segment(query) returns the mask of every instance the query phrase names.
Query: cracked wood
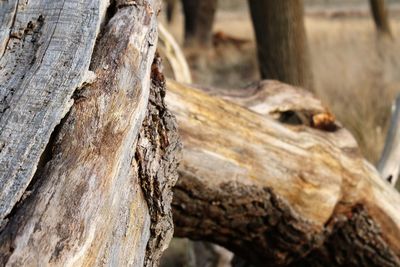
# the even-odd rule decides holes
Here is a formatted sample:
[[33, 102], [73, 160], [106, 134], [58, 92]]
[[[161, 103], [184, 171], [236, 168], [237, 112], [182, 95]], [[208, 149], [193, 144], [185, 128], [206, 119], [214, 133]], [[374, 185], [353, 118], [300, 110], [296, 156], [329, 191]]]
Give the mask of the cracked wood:
[[148, 1], [136, 1], [134, 5], [119, 3], [109, 9], [110, 19], [102, 29], [92, 56], [90, 49], [81, 54], [91, 56], [91, 69], [96, 76], [95, 81], [82, 87], [74, 96], [75, 103], [55, 131], [45, 152], [44, 161], [29, 186], [22, 199], [4, 224], [0, 234], [0, 265], [16, 266], [157, 266], [160, 255], [167, 245], [172, 234], [171, 201], [172, 188], [176, 178], [177, 151], [179, 146], [172, 116], [165, 109], [162, 90], [157, 89], [157, 82], [151, 85], [150, 76], [157, 39], [157, 25], [156, 16], [160, 7], [160, 0]]
[[[389, 184], [382, 179], [372, 165], [363, 159], [352, 136], [329, 116], [321, 121], [321, 114], [330, 114], [317, 100], [292, 87], [275, 82], [267, 82], [244, 93], [213, 91], [218, 95], [233, 100], [261, 113], [261, 115], [232, 103], [206, 94], [190, 86], [168, 81], [167, 104], [177, 118], [184, 148], [183, 159], [179, 168], [180, 177], [174, 192], [173, 202], [175, 231], [177, 236], [210, 241], [224, 246], [258, 266], [286, 266], [291, 264], [298, 266], [400, 266], [400, 217], [398, 211], [400, 196]], [[280, 111], [284, 113], [291, 111], [299, 117], [294, 124], [281, 118]], [[317, 127], [321, 122], [325, 127], [334, 124], [333, 128]], [[315, 103], [311, 106], [301, 106], [303, 102]], [[310, 122], [316, 116], [317, 124], [302, 122]], [[273, 116], [286, 123], [274, 121]], [[264, 95], [264, 100], [257, 98]]]
[[80, 87], [90, 63], [91, 55], [105, 10], [108, 4], [105, 0], [75, 1], [71, 0], [55, 1], [48, 0], [34, 1], [1, 1], [0, 18], [2, 24], [0, 30], [0, 178], [0, 223], [7, 216], [20, 198], [34, 175], [41, 156], [55, 127], [69, 110], [73, 102], [71, 97], [76, 88]]

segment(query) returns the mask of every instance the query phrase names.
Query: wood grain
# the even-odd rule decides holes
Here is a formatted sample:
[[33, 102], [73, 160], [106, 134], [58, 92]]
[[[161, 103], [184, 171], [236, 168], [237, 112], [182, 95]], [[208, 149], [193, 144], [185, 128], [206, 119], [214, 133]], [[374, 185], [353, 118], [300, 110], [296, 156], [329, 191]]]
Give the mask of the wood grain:
[[[363, 159], [351, 135], [336, 122], [334, 130], [315, 127], [301, 123], [295, 124], [276, 121], [269, 116], [261, 115], [220, 98], [210, 96], [190, 86], [168, 81], [167, 105], [177, 117], [184, 148], [182, 162], [179, 169], [180, 177], [174, 192], [174, 213], [175, 231], [178, 236], [210, 241], [224, 246], [258, 266], [286, 266], [291, 263], [295, 266], [384, 266], [398, 266], [400, 253], [400, 217], [398, 211], [400, 196], [390, 185], [381, 178], [373, 166]], [[244, 94], [242, 101], [247, 100], [250, 94]], [[277, 99], [271, 92], [272, 104]], [[297, 92], [292, 99], [302, 94]], [[273, 88], [277, 83], [269, 83]]]
[[74, 91], [84, 83], [85, 75], [89, 68], [91, 55], [105, 10], [107, 6], [107, 1], [79, 1], [67, 0], [59, 1], [44, 0], [40, 1], [2, 1], [0, 17], [3, 23], [0, 33], [0, 186], [0, 222], [7, 216], [20, 198], [34, 175], [41, 156], [55, 127], [69, 110], [73, 102], [71, 98]]
[[[162, 91], [155, 77], [152, 83], [150, 77], [157, 39], [157, 22], [156, 17], [160, 7], [160, 0], [129, 2], [119, 1], [109, 9], [109, 19], [102, 29], [91, 59], [91, 69], [97, 78], [90, 84], [86, 84], [73, 94], [74, 104], [53, 135], [45, 152], [45, 161], [33, 179], [19, 204], [12, 212], [0, 233], [0, 265], [16, 266], [157, 266], [159, 258], [172, 236], [171, 190], [176, 178], [177, 152], [179, 145], [173, 119], [164, 108]], [[89, 49], [83, 55], [91, 54]]]

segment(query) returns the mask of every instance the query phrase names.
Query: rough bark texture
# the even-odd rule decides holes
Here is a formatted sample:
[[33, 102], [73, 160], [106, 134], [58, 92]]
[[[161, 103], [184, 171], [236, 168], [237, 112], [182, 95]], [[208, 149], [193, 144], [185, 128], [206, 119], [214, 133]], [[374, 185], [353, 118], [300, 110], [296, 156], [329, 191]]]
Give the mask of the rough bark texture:
[[2, 1], [0, 15], [1, 28], [0, 33], [0, 186], [0, 222], [2, 221], [22, 195], [35, 173], [36, 167], [54, 128], [68, 111], [72, 104], [71, 97], [74, 91], [81, 86], [85, 80], [100, 23], [105, 11], [106, 1], [73, 1], [69, 0], [61, 1], [12, 1]]
[[392, 36], [389, 23], [387, 7], [386, 6], [385, 0], [370, 0], [370, 7], [374, 22], [378, 32], [388, 36]]
[[[247, 104], [251, 108], [257, 107], [256, 95], [263, 95], [273, 103], [281, 99], [282, 110], [272, 112], [276, 118], [290, 124], [283, 124], [275, 121], [268, 115], [260, 115], [229, 102], [208, 95], [190, 87], [169, 81], [168, 86], [167, 105], [177, 117], [184, 148], [182, 162], [179, 169], [180, 178], [175, 189], [173, 202], [175, 230], [177, 236], [210, 241], [224, 246], [257, 266], [302, 266], [400, 266], [400, 218], [398, 211], [400, 196], [390, 185], [381, 179], [375, 169], [363, 159], [352, 136], [336, 122], [321, 104], [314, 110], [294, 110], [291, 114], [302, 114], [296, 122], [282, 120], [282, 115], [306, 103], [314, 103], [317, 107], [316, 100], [306, 93], [275, 82], [265, 82], [247, 91], [252, 93], [228, 97]], [[284, 90], [297, 92], [294, 96], [285, 99], [275, 93]], [[302, 124], [301, 117], [308, 118], [309, 125]], [[304, 99], [297, 103], [301, 95]]]
[[152, 68], [152, 81], [148, 109], [139, 137], [138, 146], [136, 154], [136, 160], [139, 166], [139, 175], [143, 191], [149, 208], [149, 212], [151, 219], [151, 227], [150, 229], [151, 237], [148, 244], [145, 266], [158, 266], [158, 262], [161, 257], [163, 252], [168, 246], [173, 234], [173, 223], [171, 213], [172, 189], [178, 177], [177, 168], [181, 158], [181, 144], [177, 132], [177, 127], [175, 119], [165, 106], [164, 99], [166, 92], [165, 79], [161, 71], [161, 65], [160, 58], [156, 56]]
[[217, 7], [217, 0], [182, 0], [182, 2], [185, 20], [184, 33], [185, 31], [185, 43], [187, 46], [192, 45], [210, 46], [212, 39], [212, 31], [214, 19]]
[[301, 86], [312, 91], [313, 86], [309, 55], [308, 51], [306, 34], [304, 24], [304, 19], [303, 0], [297, 0], [265, 1], [263, 0], [248, 0], [257, 43], [258, 59], [262, 79], [275, 79], [292, 85]]
[[[21, 189], [24, 194], [3, 223], [0, 234], [0, 265], [16, 266], [157, 266], [160, 255], [167, 245], [172, 234], [172, 221], [170, 209], [171, 190], [176, 178], [176, 151], [179, 147], [173, 119], [165, 109], [163, 102], [164, 93], [159, 74], [154, 69], [152, 85], [149, 78], [157, 40], [157, 29], [156, 16], [159, 10], [159, 0], [150, 1], [115, 1], [108, 9], [106, 18], [92, 55], [91, 49], [77, 50], [75, 45], [83, 43], [77, 40], [69, 42], [68, 31], [75, 32], [75, 23], [62, 25], [65, 34], [59, 33], [48, 36], [50, 44], [55, 41], [61, 51], [79, 62], [91, 60], [90, 68], [96, 78], [90, 83], [86, 83], [70, 97], [65, 93], [66, 99], [74, 104], [56, 129], [48, 130], [53, 133], [51, 138], [32, 139], [29, 144], [35, 145], [40, 141], [47, 145], [33, 179], [26, 190]], [[50, 66], [45, 61], [37, 63], [39, 69], [46, 68], [49, 73], [59, 73], [40, 88], [35, 87], [35, 83], [30, 84], [25, 91], [16, 86], [24, 98], [26, 93], [35, 88], [38, 95], [43, 91], [55, 94], [75, 79], [77, 84], [83, 84], [82, 73], [88, 70], [88, 65], [64, 73], [64, 66], [55, 59]], [[64, 1], [57, 14], [69, 13], [61, 19], [80, 22], [80, 9], [73, 9], [72, 2]], [[55, 18], [43, 16], [43, 36], [47, 36], [48, 24], [54, 23]], [[101, 14], [98, 9], [82, 9], [88, 14], [85, 23], [97, 17], [90, 12]], [[31, 165], [14, 157], [14, 164], [23, 169]], [[46, 98], [48, 106], [56, 106], [59, 102], [58, 98]], [[37, 70], [32, 80], [48, 77]], [[38, 123], [39, 132], [51, 127], [44, 123]], [[49, 111], [38, 105], [37, 116]], [[96, 28], [89, 26], [90, 35], [97, 36]], [[53, 83], [60, 76], [64, 77], [56, 88]], [[37, 131], [28, 124], [23, 131]], [[28, 44], [25, 51], [21, 46], [20, 52], [31, 52]], [[96, 25], [100, 23], [99, 18], [90, 24]], [[43, 58], [52, 51], [48, 47]], [[36, 103], [34, 97], [26, 104]], [[71, 45], [75, 48], [74, 52], [69, 51]], [[59, 3], [49, 1], [55, 6]], [[8, 173], [8, 169], [1, 169]]]

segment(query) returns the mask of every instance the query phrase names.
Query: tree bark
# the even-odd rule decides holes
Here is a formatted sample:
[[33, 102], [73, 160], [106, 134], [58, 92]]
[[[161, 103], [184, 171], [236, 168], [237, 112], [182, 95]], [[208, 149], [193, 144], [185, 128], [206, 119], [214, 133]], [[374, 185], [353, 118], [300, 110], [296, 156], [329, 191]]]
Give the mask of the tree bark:
[[184, 27], [185, 37], [185, 44], [188, 46], [196, 45], [205, 46], [211, 46], [212, 36], [212, 31], [215, 15], [217, 8], [217, 0], [182, 0], [183, 9], [185, 21]]
[[389, 23], [387, 7], [386, 6], [385, 0], [370, 0], [370, 7], [374, 22], [377, 29], [379, 33], [386, 35], [391, 37], [392, 36]]
[[268, 1], [258, 0], [248, 0], [257, 43], [257, 49], [260, 72], [263, 79], [275, 79], [290, 84], [303, 87], [310, 90], [313, 90], [313, 83], [304, 21], [303, 0], [297, 0]]
[[[176, 179], [177, 153], [179, 146], [173, 117], [165, 108], [163, 101], [163, 80], [155, 64], [151, 69], [157, 40], [157, 27], [156, 16], [160, 7], [160, 1], [114, 1], [108, 8], [107, 1], [52, 1], [19, 2], [9, 12], [14, 12], [10, 38], [6, 42], [1, 61], [1, 91], [4, 108], [0, 118], [2, 147], [1, 158], [1, 200], [0, 261], [2, 266], [156, 266], [172, 235], [172, 220], [171, 213], [172, 187]], [[150, 83], [150, 72], [154, 79]]]
[[174, 191], [173, 203], [175, 232], [177, 236], [213, 242], [224, 246], [256, 266], [400, 266], [400, 217], [398, 211], [400, 196], [388, 183], [381, 179], [373, 166], [363, 159], [353, 138], [318, 101], [307, 93], [276, 82], [266, 82], [243, 91], [231, 91], [228, 96], [222, 91], [215, 93], [253, 109], [253, 112], [230, 102], [210, 96], [189, 86], [185, 86], [169, 81], [168, 86], [167, 104], [177, 117], [184, 147], [183, 158], [179, 168], [180, 177]]

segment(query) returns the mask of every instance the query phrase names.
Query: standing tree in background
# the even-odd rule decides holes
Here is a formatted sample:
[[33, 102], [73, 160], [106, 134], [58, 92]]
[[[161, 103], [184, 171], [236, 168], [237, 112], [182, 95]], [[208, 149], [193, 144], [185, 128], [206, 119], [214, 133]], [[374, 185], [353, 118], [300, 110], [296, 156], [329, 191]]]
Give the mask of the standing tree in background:
[[376, 27], [379, 33], [381, 33], [384, 35], [392, 37], [392, 36], [389, 23], [387, 7], [386, 6], [385, 0], [370, 0], [370, 5], [371, 11], [375, 24]]
[[192, 45], [194, 44], [204, 46], [210, 46], [212, 38], [212, 29], [216, 11], [217, 7], [217, 0], [182, 0], [183, 9], [185, 20], [184, 28], [185, 36], [185, 45]]
[[303, 0], [297, 0], [266, 1], [260, 0], [248, 0], [249, 5], [257, 42], [258, 57], [261, 74], [262, 79], [276, 79], [294, 85], [303, 87], [312, 90], [313, 84], [304, 21]]
[[165, 1], [166, 7], [166, 11], [167, 19], [168, 23], [171, 23], [173, 19], [173, 15], [176, 7], [176, 2], [178, 1], [174, 0], [167, 0]]

